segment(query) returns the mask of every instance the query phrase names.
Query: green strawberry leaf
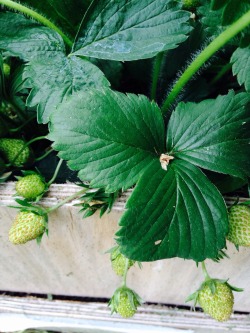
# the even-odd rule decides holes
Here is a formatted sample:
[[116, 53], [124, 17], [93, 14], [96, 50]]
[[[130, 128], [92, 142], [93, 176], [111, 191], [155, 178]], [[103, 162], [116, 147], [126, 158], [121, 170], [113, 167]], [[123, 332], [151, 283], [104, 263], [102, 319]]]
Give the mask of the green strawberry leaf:
[[29, 62], [24, 71], [23, 76], [26, 80], [24, 84], [24, 87], [32, 89], [27, 99], [27, 104], [29, 107], [33, 107], [37, 105], [38, 116], [38, 123], [47, 123], [51, 114], [55, 111], [58, 105], [68, 99], [68, 97], [81, 91], [84, 91], [90, 88], [100, 88], [109, 86], [109, 82], [98, 68], [90, 62], [75, 56], [67, 57], [62, 53], [58, 53], [53, 57], [37, 57]]
[[154, 161], [143, 174], [127, 203], [125, 213], [118, 224], [122, 227], [117, 233], [117, 241], [121, 248], [121, 252], [130, 259], [141, 261], [152, 261], [166, 258], [177, 257], [202, 261], [207, 258], [214, 258], [225, 245], [225, 238], [228, 231], [228, 220], [225, 202], [217, 189], [197, 167], [187, 162], [176, 159], [169, 164], [167, 171], [162, 170], [159, 161]]
[[121, 188], [127, 189], [135, 183], [148, 165], [154, 161], [161, 152], [165, 151], [164, 140], [164, 125], [161, 111], [155, 103], [149, 101], [146, 97], [119, 93], [107, 89], [102, 91], [94, 90], [74, 96], [59, 106], [57, 112], [52, 113], [49, 139], [56, 142], [53, 145], [54, 149], [59, 151], [59, 156], [68, 161], [69, 167], [74, 170], [79, 170], [79, 179], [91, 181], [91, 187], [106, 187], [106, 192], [113, 192]]
[[157, 53], [175, 48], [181, 43], [187, 39], [187, 34], [191, 31], [191, 27], [188, 23], [191, 13], [180, 10], [181, 4], [171, 0], [143, 0], [122, 0], [118, 1], [102, 0], [104, 1], [94, 0], [91, 5], [81, 24], [74, 47], [74, 55], [86, 56], [103, 59], [127, 61], [154, 57]]
[[44, 1], [38, 0], [21, 0], [20, 3], [27, 5], [44, 16], [50, 19], [57, 25], [62, 28], [65, 33], [75, 36], [82, 18], [92, 0], [42, 0]]
[[206, 38], [207, 37], [213, 39], [215, 38], [226, 29], [222, 25], [222, 14], [223, 10], [222, 9], [215, 11], [211, 10], [209, 2], [207, 2], [203, 4], [203, 5], [199, 7], [197, 11], [198, 17], [200, 17], [201, 22], [203, 26]]
[[26, 18], [22, 15], [15, 13], [5, 12], [0, 12], [0, 50], [2, 50], [3, 55], [7, 57], [9, 56], [18, 57], [24, 61], [28, 61], [39, 56], [43, 55], [47, 57], [54, 57], [58, 53], [64, 52], [64, 44], [60, 35], [52, 30]]
[[237, 48], [235, 52], [233, 54], [231, 58], [231, 63], [233, 64], [232, 68], [234, 76], [235, 75], [237, 75], [237, 79], [240, 85], [245, 85], [245, 89], [249, 92], [250, 92], [250, 74], [249, 76], [250, 68], [250, 46], [243, 48]]
[[193, 103], [180, 103], [172, 115], [168, 125], [167, 136], [167, 152], [177, 158], [187, 161], [200, 167], [208, 170], [231, 175], [236, 177], [245, 178], [250, 175], [250, 160], [245, 157], [250, 155], [250, 117], [249, 108], [250, 96], [246, 93], [235, 95], [233, 91], [229, 91], [228, 95], [220, 96], [214, 100], [205, 100], [197, 104]]
[[223, 14], [223, 18], [222, 16], [223, 21], [223, 25], [230, 25], [242, 16], [248, 11], [250, 10], [250, 4], [249, 0], [229, 0], [231, 1], [227, 1], [227, 3], [224, 9]]
[[217, 10], [222, 8], [229, 2], [231, 1], [229, 0], [212, 0], [211, 3], [211, 7], [213, 10]]

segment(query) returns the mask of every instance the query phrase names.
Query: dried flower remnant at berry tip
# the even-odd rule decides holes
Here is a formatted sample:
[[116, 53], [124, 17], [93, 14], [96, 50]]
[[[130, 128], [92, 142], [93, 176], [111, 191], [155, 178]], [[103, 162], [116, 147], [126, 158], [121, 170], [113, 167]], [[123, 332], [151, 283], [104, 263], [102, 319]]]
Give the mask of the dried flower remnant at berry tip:
[[161, 166], [163, 170], [167, 171], [167, 166], [168, 166], [170, 161], [174, 159], [174, 157], [167, 154], [161, 154], [160, 159]]

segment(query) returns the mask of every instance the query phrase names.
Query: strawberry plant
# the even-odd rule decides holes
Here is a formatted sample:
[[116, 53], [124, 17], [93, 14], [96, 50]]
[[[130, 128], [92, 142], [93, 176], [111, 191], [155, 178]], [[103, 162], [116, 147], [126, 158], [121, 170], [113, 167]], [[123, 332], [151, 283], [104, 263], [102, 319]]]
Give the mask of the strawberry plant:
[[[39, 190], [33, 195], [29, 190], [25, 200], [18, 200], [21, 209], [36, 210], [27, 200], [38, 200], [56, 178], [64, 160], [69, 169], [75, 171], [83, 189], [58, 205], [43, 211], [45, 215], [76, 197], [83, 198], [82, 210], [88, 217], [100, 208], [102, 214], [109, 209], [120, 192], [133, 187], [115, 237], [123, 261], [152, 261], [176, 257], [202, 262], [207, 259], [218, 260], [223, 257], [227, 236], [231, 241], [235, 226], [229, 226], [230, 218], [222, 195], [242, 188], [248, 196], [246, 189], [250, 172], [250, 82], [249, 78], [250, 62], [250, 1], [219, 0], [205, 1], [140, 0], [102, 1], [71, 0], [66, 5], [59, 0], [33, 1], [0, 0], [0, 100], [3, 106], [0, 111], [1, 124], [0, 129], [0, 180], [25, 168], [37, 167], [37, 163], [58, 153], [60, 161], [50, 181], [39, 179]], [[133, 314], [140, 302], [138, 297], [123, 284], [110, 303], [113, 312], [121, 312], [127, 317]], [[119, 311], [120, 301], [128, 311]], [[90, 200], [96, 200], [95, 206], [90, 205]], [[220, 290], [220, 285], [216, 282], [214, 286]], [[128, 266], [122, 274], [127, 275]]]

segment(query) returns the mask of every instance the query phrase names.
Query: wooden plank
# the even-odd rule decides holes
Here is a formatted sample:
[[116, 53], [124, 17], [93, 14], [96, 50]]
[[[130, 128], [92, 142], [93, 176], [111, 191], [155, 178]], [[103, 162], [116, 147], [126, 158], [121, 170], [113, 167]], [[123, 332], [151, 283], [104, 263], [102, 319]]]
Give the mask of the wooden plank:
[[[0, 237], [1, 242], [0, 261], [1, 269], [0, 290], [34, 293], [91, 297], [101, 297], [110, 298], [115, 290], [121, 283], [121, 279], [114, 274], [110, 266], [109, 255], [104, 252], [114, 245], [113, 237], [118, 228], [118, 224], [128, 192], [118, 202], [111, 213], [106, 215], [100, 220], [97, 215], [83, 220], [78, 212], [79, 208], [72, 206], [76, 201], [61, 208], [50, 215], [49, 228], [49, 237], [44, 237], [41, 246], [37, 246], [35, 242], [30, 242], [24, 245], [14, 246], [8, 242], [8, 230], [17, 212], [13, 209], [1, 206], [0, 213], [1, 232]], [[201, 270], [196, 268], [195, 262], [175, 258], [151, 263], [144, 263], [141, 271], [137, 266], [130, 269], [128, 277], [128, 284], [138, 292], [145, 301], [160, 303], [182, 305], [186, 297], [198, 287], [202, 280]], [[235, 293], [235, 310], [250, 312], [250, 255], [249, 248], [240, 248], [239, 254], [232, 245], [228, 243], [228, 253], [232, 259], [223, 259], [220, 264], [208, 260], [208, 269], [214, 277], [230, 279], [230, 283], [245, 289], [243, 293]], [[65, 185], [53, 185], [47, 197], [42, 200], [42, 205], [51, 206], [79, 189], [74, 185], [69, 184]], [[13, 204], [14, 184], [0, 185], [0, 203], [6, 205]], [[228, 198], [229, 203], [234, 199]]]
[[135, 333], [148, 332], [155, 333], [159, 332], [170, 333], [190, 333], [194, 332], [199, 333], [232, 332], [250, 332], [250, 318], [246, 315], [233, 315], [229, 321], [222, 323], [217, 322], [200, 312], [194, 312], [156, 305], [145, 305], [141, 307], [133, 318], [125, 319], [116, 314], [110, 317], [110, 312], [106, 304], [94, 302], [94, 303], [66, 301], [50, 301], [45, 299], [33, 298], [23, 298], [4, 296], [0, 296], [0, 330], [5, 332], [10, 331], [32, 328], [61, 330], [75, 332], [109, 333], [114, 332]]

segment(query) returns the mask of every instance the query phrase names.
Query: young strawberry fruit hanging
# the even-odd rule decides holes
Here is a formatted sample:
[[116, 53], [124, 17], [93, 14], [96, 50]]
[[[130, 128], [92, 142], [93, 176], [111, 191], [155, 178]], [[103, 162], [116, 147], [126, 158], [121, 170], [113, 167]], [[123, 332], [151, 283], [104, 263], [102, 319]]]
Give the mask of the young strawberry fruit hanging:
[[250, 208], [245, 205], [234, 205], [236, 206], [232, 206], [229, 210], [229, 232], [227, 236], [228, 240], [233, 243], [237, 246], [241, 246], [250, 247]]
[[115, 312], [115, 313], [119, 313], [123, 318], [128, 318], [133, 317], [137, 310], [137, 307], [142, 304], [142, 300], [138, 294], [136, 293], [131, 289], [125, 286], [124, 286], [117, 289], [111, 299], [108, 305], [111, 309], [111, 314]]
[[41, 237], [46, 230], [47, 219], [46, 215], [38, 215], [37, 213], [30, 211], [20, 211], [17, 215], [9, 231], [9, 240], [14, 244], [24, 244], [29, 241]]
[[27, 145], [25, 148], [25, 141], [21, 139], [4, 138], [0, 138], [0, 152], [9, 164], [10, 163], [16, 167], [20, 167], [27, 163], [31, 157], [31, 150]]
[[28, 171], [24, 172], [24, 177], [17, 177], [18, 180], [16, 184], [16, 189], [17, 195], [21, 196], [26, 199], [29, 200], [33, 200], [38, 201], [46, 191], [47, 189], [47, 185], [44, 179], [40, 174], [33, 172], [26, 172]]
[[195, 306], [197, 303], [200, 305], [204, 312], [211, 316], [214, 319], [220, 322], [227, 321], [230, 317], [233, 311], [234, 299], [233, 291], [241, 292], [243, 289], [232, 286], [225, 280], [213, 279], [208, 276], [197, 291], [188, 297], [186, 301], [194, 300]]
[[[120, 253], [119, 248], [118, 246], [110, 250], [111, 252], [110, 258], [113, 271], [119, 276], [123, 276], [126, 268], [126, 262], [127, 258], [122, 254]], [[136, 262], [132, 260], [128, 260], [128, 269]]]
[[202, 289], [199, 292], [198, 298], [198, 302], [202, 308], [204, 312], [208, 314], [216, 320], [221, 322], [229, 319], [233, 311], [234, 298], [232, 290], [229, 285], [225, 282], [220, 282], [215, 280], [214, 282], [211, 282], [212, 286], [208, 284], [204, 285]]

